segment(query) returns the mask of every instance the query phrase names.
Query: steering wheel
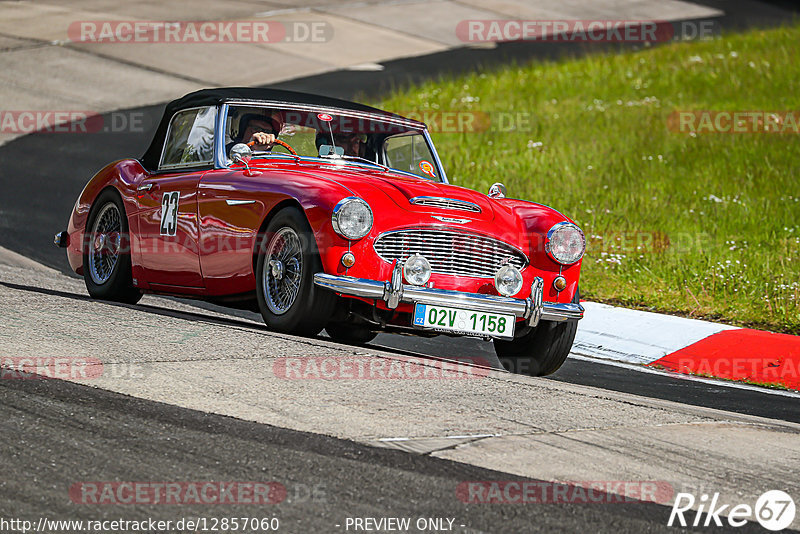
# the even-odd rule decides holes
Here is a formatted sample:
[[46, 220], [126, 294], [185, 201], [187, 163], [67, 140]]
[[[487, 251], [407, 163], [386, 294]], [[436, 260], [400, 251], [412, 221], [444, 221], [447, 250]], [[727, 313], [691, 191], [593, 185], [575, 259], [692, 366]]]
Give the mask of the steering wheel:
[[[298, 156], [297, 152], [288, 144], [285, 142], [277, 139], [273, 141], [273, 145], [279, 145], [287, 149], [292, 155], [297, 156]], [[250, 148], [256, 144], [255, 140], [247, 143], [247, 144]]]

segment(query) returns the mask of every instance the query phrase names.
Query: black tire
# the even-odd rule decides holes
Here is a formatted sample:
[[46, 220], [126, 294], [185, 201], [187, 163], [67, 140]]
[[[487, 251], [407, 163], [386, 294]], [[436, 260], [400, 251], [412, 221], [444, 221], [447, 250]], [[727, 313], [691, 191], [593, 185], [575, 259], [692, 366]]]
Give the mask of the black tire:
[[85, 232], [85, 241], [83, 247], [83, 273], [86, 286], [91, 298], [134, 304], [142, 298], [142, 292], [133, 286], [132, 277], [129, 230], [126, 212], [121, 198], [115, 190], [105, 190], [96, 199], [88, 217]]
[[[494, 346], [496, 354], [506, 369], [512, 372], [534, 376], [545, 376], [556, 372], [563, 364], [568, 356], [573, 344], [577, 329], [578, 320], [569, 320], [564, 322], [540, 321], [538, 326], [520, 337], [510, 341], [500, 340], [494, 340]], [[572, 302], [579, 302], [579, 294], [577, 290]]]
[[335, 341], [348, 344], [354, 344], [358, 345], [366, 343], [373, 340], [379, 333], [364, 327], [345, 323], [330, 323], [324, 328], [329, 336]]
[[[297, 208], [284, 208], [272, 219], [259, 243], [256, 266], [257, 296], [260, 313], [269, 328], [276, 331], [305, 336], [314, 336], [321, 332], [333, 313], [336, 302], [336, 295], [314, 284], [313, 275], [323, 270], [315, 239], [304, 215]], [[280, 264], [279, 277], [274, 275], [270, 260], [275, 260]], [[297, 248], [297, 254], [289, 254]], [[296, 284], [297, 290], [290, 289]], [[284, 249], [287, 255], [281, 255]]]

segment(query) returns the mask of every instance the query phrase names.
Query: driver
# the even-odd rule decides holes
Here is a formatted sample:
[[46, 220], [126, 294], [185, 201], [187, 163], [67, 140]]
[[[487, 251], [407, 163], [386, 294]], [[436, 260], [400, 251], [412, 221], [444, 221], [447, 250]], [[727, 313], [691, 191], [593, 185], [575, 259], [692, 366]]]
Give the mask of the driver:
[[226, 147], [226, 152], [229, 153], [231, 148], [238, 143], [254, 143], [251, 148], [254, 152], [270, 150], [282, 128], [282, 124], [277, 113], [258, 114], [254, 113], [249, 113], [242, 116], [239, 122], [238, 134]]

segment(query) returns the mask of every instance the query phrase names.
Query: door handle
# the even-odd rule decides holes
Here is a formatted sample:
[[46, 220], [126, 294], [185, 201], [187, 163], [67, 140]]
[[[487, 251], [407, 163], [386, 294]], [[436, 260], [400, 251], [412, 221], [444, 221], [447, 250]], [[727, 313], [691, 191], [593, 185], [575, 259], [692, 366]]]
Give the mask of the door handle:
[[153, 187], [153, 183], [149, 183], [142, 185], [138, 186], [137, 191], [140, 192], [150, 191]]

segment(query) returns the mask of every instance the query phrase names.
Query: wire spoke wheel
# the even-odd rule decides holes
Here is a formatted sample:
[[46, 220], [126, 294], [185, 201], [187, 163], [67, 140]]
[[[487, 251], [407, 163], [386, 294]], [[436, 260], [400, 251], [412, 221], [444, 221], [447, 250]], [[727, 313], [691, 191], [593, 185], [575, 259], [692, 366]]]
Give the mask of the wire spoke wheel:
[[267, 326], [274, 331], [303, 336], [316, 336], [329, 321], [335, 309], [337, 298], [335, 294], [314, 285], [314, 273], [324, 272], [313, 232], [303, 212], [293, 207], [285, 207], [274, 215], [260, 236], [259, 244], [254, 251], [257, 255], [255, 269], [257, 290], [255, 294], [260, 312]]
[[119, 193], [109, 188], [98, 195], [90, 211], [85, 228], [82, 259], [83, 275], [88, 292], [92, 298], [134, 304], [140, 300], [142, 293], [134, 284], [132, 274], [132, 264], [128, 241], [129, 229], [125, 207]]
[[283, 227], [274, 234], [267, 247], [266, 254], [266, 264], [262, 272], [264, 295], [266, 303], [270, 311], [277, 315], [283, 315], [291, 308], [297, 298], [301, 285], [303, 270], [303, 257], [301, 239], [294, 229], [287, 227]]
[[109, 202], [102, 207], [95, 219], [90, 236], [88, 259], [89, 259], [89, 273], [93, 282], [98, 285], [103, 285], [110, 279], [119, 260], [120, 254], [122, 232], [120, 211], [115, 203]]

